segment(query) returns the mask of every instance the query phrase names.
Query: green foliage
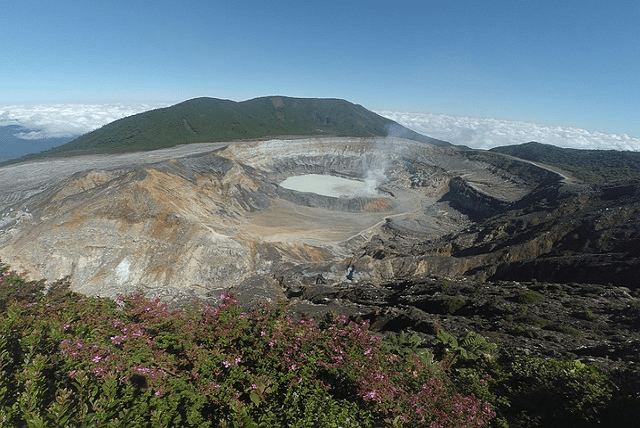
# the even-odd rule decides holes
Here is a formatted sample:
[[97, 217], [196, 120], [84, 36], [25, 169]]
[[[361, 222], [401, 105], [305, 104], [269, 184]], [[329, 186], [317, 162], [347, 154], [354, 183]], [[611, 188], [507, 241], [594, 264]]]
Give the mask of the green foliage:
[[598, 415], [604, 411], [612, 398], [612, 386], [606, 375], [595, 368], [578, 361], [570, 361], [510, 354], [506, 353], [499, 358], [489, 362], [484, 370], [488, 371], [491, 376], [490, 389], [497, 395], [505, 398], [504, 402], [497, 407], [500, 416], [509, 420], [509, 427], [585, 426], [599, 425]]
[[483, 357], [490, 358], [492, 354], [496, 351], [497, 347], [495, 343], [489, 342], [484, 336], [469, 331], [464, 338], [460, 341], [454, 336], [441, 329], [437, 331], [436, 336], [440, 342], [444, 345], [460, 359], [463, 360], [474, 360]]
[[593, 321], [597, 319], [597, 315], [590, 310], [582, 310], [574, 313], [574, 316], [581, 319], [589, 321]]
[[562, 148], [550, 145], [531, 142], [525, 144], [493, 148], [491, 151], [503, 153], [524, 159], [556, 166], [570, 172], [577, 178], [587, 183], [623, 182], [633, 180], [640, 180], [640, 153], [634, 152], [624, 152], [612, 150], [586, 150]]
[[423, 340], [415, 333], [410, 335], [403, 331], [399, 334], [392, 334], [384, 338], [381, 344], [385, 350], [399, 356], [403, 359], [409, 358], [416, 355], [425, 365], [427, 369], [434, 370], [440, 369], [440, 364], [434, 361], [434, 355], [431, 349], [427, 348], [424, 344]]
[[525, 325], [519, 324], [517, 324], [510, 327], [509, 332], [511, 335], [518, 336], [525, 336], [529, 335], [529, 330]]
[[453, 427], [482, 426], [494, 416], [490, 405], [471, 395], [461, 395], [417, 337], [406, 335], [384, 341], [369, 332], [367, 324], [351, 322], [343, 317], [327, 320], [323, 329], [312, 320], [294, 321], [287, 316], [285, 305], [264, 306], [248, 314], [242, 311], [231, 294], [223, 293], [218, 307], [196, 306], [187, 310], [173, 310], [159, 301], [137, 296], [122, 297], [117, 304], [107, 299], [89, 298], [72, 293], [61, 283], [53, 286], [47, 295], [18, 292], [38, 284], [9, 280], [4, 266], [0, 270], [3, 310], [0, 325], [0, 424], [13, 427], [179, 427], [183, 426], [214, 427], [308, 427], [429, 426], [433, 423]]
[[441, 310], [443, 314], [453, 314], [466, 305], [466, 301], [464, 298], [457, 296], [453, 296], [446, 298], [441, 301]]
[[572, 326], [564, 324], [554, 323], [550, 323], [542, 327], [546, 330], [556, 331], [564, 333], [575, 336], [581, 336], [584, 334], [580, 330]]
[[616, 389], [607, 375], [594, 366], [575, 360], [551, 359], [524, 355], [511, 351], [502, 350], [491, 358], [481, 358], [463, 361], [459, 360], [451, 370], [450, 374], [458, 388], [466, 394], [473, 394], [482, 400], [490, 402], [497, 414], [491, 425], [496, 427], [525, 428], [560, 426], [565, 427], [630, 426], [619, 421], [633, 420], [633, 416], [627, 417], [617, 414], [621, 411], [633, 414], [629, 410], [635, 407], [629, 402], [625, 402], [628, 392], [615, 396]]
[[541, 301], [544, 297], [543, 295], [533, 290], [520, 290], [515, 297], [515, 300], [519, 303], [528, 304], [532, 304]]

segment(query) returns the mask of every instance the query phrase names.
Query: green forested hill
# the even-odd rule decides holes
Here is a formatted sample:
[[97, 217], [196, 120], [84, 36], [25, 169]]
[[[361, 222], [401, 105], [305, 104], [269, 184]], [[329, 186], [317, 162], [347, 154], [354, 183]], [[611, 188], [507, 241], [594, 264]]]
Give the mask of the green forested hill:
[[449, 143], [424, 136], [414, 132], [361, 106], [339, 99], [297, 98], [274, 96], [258, 98], [241, 102], [211, 98], [196, 98], [165, 108], [157, 109], [117, 120], [63, 145], [41, 153], [13, 160], [15, 162], [46, 156], [69, 156], [83, 154], [124, 152], [156, 149], [182, 144], [202, 142], [215, 142], [278, 136], [293, 136], [320, 135], [365, 137], [370, 136], [386, 136], [390, 133], [396, 136], [439, 145], [449, 145]]
[[621, 182], [633, 180], [640, 180], [640, 152], [605, 150], [586, 150], [563, 148], [550, 145], [531, 142], [525, 144], [497, 147], [490, 150], [528, 160], [556, 166], [571, 172], [575, 177], [588, 183]]

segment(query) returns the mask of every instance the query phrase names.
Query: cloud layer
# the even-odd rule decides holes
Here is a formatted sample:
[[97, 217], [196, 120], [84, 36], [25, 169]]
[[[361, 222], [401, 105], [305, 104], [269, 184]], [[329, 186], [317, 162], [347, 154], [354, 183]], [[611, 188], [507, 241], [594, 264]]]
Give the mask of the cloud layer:
[[611, 134], [570, 127], [553, 126], [521, 121], [512, 121], [489, 118], [479, 118], [426, 113], [418, 113], [394, 111], [377, 111], [376, 113], [393, 120], [419, 133], [456, 144], [460, 144], [479, 149], [488, 149], [499, 146], [519, 144], [534, 141], [566, 148], [586, 149], [640, 151], [640, 138], [627, 135]]
[[118, 119], [152, 109], [166, 106], [168, 104], [147, 104], [142, 103], [134, 105], [116, 104], [64, 104], [42, 105], [10, 105], [0, 106], [0, 126], [17, 125], [26, 130], [15, 135], [20, 138], [31, 140], [77, 136], [89, 132]]
[[[555, 126], [519, 121], [512, 121], [489, 118], [478, 118], [440, 114], [393, 111], [377, 111], [378, 114], [393, 120], [419, 133], [454, 143], [466, 145], [473, 148], [486, 149], [498, 146], [518, 144], [534, 141], [568, 148], [587, 149], [606, 149], [640, 151], [640, 138], [627, 135], [611, 134], [570, 127]], [[118, 119], [153, 109], [168, 106], [169, 104], [138, 103], [140, 104], [65, 104], [43, 105], [10, 105], [0, 106], [0, 126], [17, 125], [24, 129], [15, 136], [25, 140], [36, 140], [77, 136], [93, 130]]]

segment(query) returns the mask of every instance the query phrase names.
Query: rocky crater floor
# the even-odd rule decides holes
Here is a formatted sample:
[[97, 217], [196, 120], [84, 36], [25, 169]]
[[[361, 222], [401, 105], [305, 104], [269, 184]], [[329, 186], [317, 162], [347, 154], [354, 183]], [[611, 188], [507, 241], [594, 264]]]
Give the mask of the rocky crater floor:
[[139, 291], [177, 304], [192, 299], [215, 302], [222, 291], [230, 288], [249, 306], [266, 299], [288, 298], [299, 316], [321, 316], [328, 311], [371, 320], [374, 327], [384, 331], [414, 330], [429, 340], [437, 327], [458, 335], [470, 330], [527, 353], [600, 361], [636, 373], [639, 353], [640, 184], [591, 186], [574, 182], [567, 173], [495, 153], [462, 150], [391, 138], [311, 138], [191, 145], [145, 153], [110, 156], [89, 156], [24, 163], [0, 168], [0, 260], [33, 279], [68, 278], [74, 291], [110, 297]]

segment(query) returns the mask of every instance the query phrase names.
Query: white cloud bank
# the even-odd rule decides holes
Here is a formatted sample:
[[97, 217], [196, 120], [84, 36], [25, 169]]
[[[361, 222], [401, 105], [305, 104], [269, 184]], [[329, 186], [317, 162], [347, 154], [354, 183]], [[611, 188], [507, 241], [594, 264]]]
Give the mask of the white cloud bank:
[[479, 149], [489, 149], [494, 147], [526, 143], [534, 141], [566, 148], [610, 150], [640, 151], [640, 138], [627, 135], [611, 134], [570, 127], [553, 126], [521, 121], [513, 121], [489, 118], [479, 118], [426, 113], [418, 113], [395, 111], [379, 111], [375, 112], [419, 133], [456, 144], [460, 144]]
[[[478, 118], [440, 114], [393, 111], [377, 111], [377, 113], [422, 134], [457, 144], [463, 144], [473, 148], [486, 149], [498, 146], [518, 144], [534, 141], [561, 147], [584, 149], [606, 149], [640, 151], [640, 138], [627, 135], [611, 134], [570, 127], [552, 126], [520, 121], [512, 121], [489, 118]], [[26, 140], [77, 136], [96, 129], [115, 120], [157, 108], [165, 107], [171, 104], [138, 103], [140, 104], [64, 104], [42, 105], [8, 105], [0, 106], [0, 126], [18, 125], [26, 130], [16, 136]]]
[[142, 103], [134, 105], [118, 104], [64, 104], [42, 105], [8, 105], [0, 106], [0, 126], [17, 125], [26, 130], [16, 135], [20, 138], [30, 140], [76, 136], [89, 132], [118, 119], [153, 109], [167, 106], [169, 104], [147, 104]]

